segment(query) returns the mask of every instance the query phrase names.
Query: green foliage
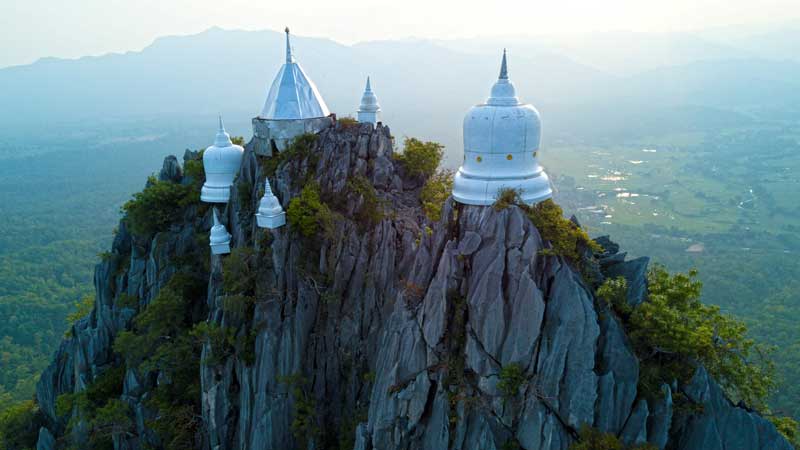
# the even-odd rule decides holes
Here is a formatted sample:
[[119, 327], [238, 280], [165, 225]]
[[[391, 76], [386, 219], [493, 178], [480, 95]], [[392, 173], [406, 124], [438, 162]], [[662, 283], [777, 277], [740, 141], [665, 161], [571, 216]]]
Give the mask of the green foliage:
[[356, 221], [364, 230], [375, 226], [384, 218], [383, 203], [379, 197], [372, 183], [363, 176], [357, 176], [348, 180], [348, 189], [361, 198], [362, 202], [355, 214]]
[[497, 385], [498, 389], [502, 392], [503, 396], [507, 398], [512, 398], [517, 395], [521, 386], [525, 383], [526, 379], [524, 374], [524, 370], [520, 364], [516, 363], [512, 363], [502, 367], [499, 376], [499, 381]]
[[354, 118], [351, 116], [343, 116], [345, 117], [337, 118], [337, 123], [341, 125], [344, 128], [353, 128], [358, 126], [359, 124], [358, 120]]
[[701, 363], [734, 401], [741, 400], [754, 407], [763, 408], [765, 399], [775, 387], [773, 364], [766, 357], [766, 350], [746, 337], [746, 327], [742, 322], [721, 313], [719, 307], [700, 303], [701, 283], [696, 279], [697, 271], [670, 275], [662, 266], [655, 266], [648, 274], [649, 299], [632, 311], [626, 325], [629, 330], [629, 335], [642, 362], [641, 380], [645, 392], [656, 392], [662, 383], [669, 383], [675, 378], [685, 382], [692, 373], [692, 360]]
[[139, 305], [139, 300], [137, 296], [130, 295], [123, 291], [120, 295], [116, 303], [118, 307], [126, 308], [137, 309]]
[[215, 323], [201, 322], [196, 325], [192, 331], [192, 336], [199, 340], [207, 340], [211, 349], [211, 355], [205, 355], [203, 362], [207, 365], [211, 366], [219, 364], [228, 356], [234, 353], [236, 343], [236, 339], [233, 328], [223, 327]]
[[524, 208], [544, 240], [551, 243], [556, 253], [574, 261], [579, 261], [581, 257], [580, 248], [588, 248], [594, 251], [600, 251], [600, 246], [590, 238], [585, 231], [563, 216], [562, 208], [551, 200], [550, 198], [533, 206]]
[[607, 279], [597, 290], [596, 296], [603, 301], [611, 308], [624, 317], [628, 317], [632, 310], [628, 303], [627, 298], [628, 285], [626, 279], [622, 276]]
[[308, 382], [301, 374], [297, 373], [289, 376], [279, 377], [278, 381], [285, 384], [289, 385], [294, 402], [295, 409], [291, 427], [293, 435], [300, 443], [299, 448], [304, 448], [308, 447], [308, 439], [320, 436], [320, 430], [316, 422], [316, 404], [313, 398], [307, 394], [305, 389]]
[[424, 213], [429, 220], [433, 221], [437, 221], [441, 218], [441, 213], [444, 203], [452, 191], [453, 181], [453, 172], [449, 170], [439, 170], [427, 180], [420, 191], [420, 199]]
[[245, 138], [242, 136], [233, 136], [230, 138], [232, 143], [235, 145], [243, 146], [247, 143], [245, 143]]
[[30, 401], [19, 402], [6, 407], [0, 414], [0, 448], [9, 450], [26, 449], [33, 449], [36, 445], [40, 423], [39, 411], [35, 403]]
[[330, 209], [320, 198], [319, 186], [315, 183], [309, 183], [302, 190], [300, 196], [293, 198], [290, 202], [287, 212], [287, 219], [292, 228], [296, 229], [304, 236], [309, 238], [318, 237], [318, 233], [329, 234], [333, 232], [333, 216]]
[[69, 327], [71, 327], [75, 322], [91, 313], [94, 306], [94, 300], [95, 300], [93, 295], [86, 295], [79, 301], [75, 303], [75, 308], [73, 312], [67, 315], [66, 320]]
[[125, 203], [122, 209], [126, 214], [126, 221], [132, 233], [138, 236], [149, 236], [157, 232], [167, 230], [170, 225], [180, 219], [186, 207], [199, 202], [199, 191], [195, 186], [178, 184], [168, 181], [160, 181], [150, 176], [147, 188], [133, 195], [133, 199]]
[[628, 446], [623, 444], [618, 437], [611, 433], [605, 433], [584, 423], [579, 431], [579, 437], [577, 441], [570, 445], [569, 450], [656, 450], [656, 447], [650, 444], [645, 444], [633, 446]]
[[404, 142], [404, 149], [402, 153], [395, 155], [395, 159], [399, 161], [403, 166], [408, 174], [415, 177], [429, 178], [435, 173], [440, 163], [444, 153], [444, 146], [438, 143], [429, 141], [425, 142], [419, 140], [415, 138], [406, 138]]
[[252, 294], [255, 288], [255, 272], [252, 268], [255, 256], [253, 249], [248, 247], [233, 248], [230, 255], [223, 260], [223, 288], [227, 294]]
[[505, 188], [498, 191], [497, 199], [494, 201], [493, 207], [496, 211], [500, 211], [514, 205], [518, 205], [522, 203], [521, 198], [521, 194], [518, 189], [510, 188]]
[[795, 449], [800, 449], [800, 429], [797, 420], [789, 417], [781, 417], [773, 416], [769, 418], [778, 431], [786, 440], [790, 442]]
[[201, 150], [194, 159], [189, 159], [184, 162], [183, 173], [185, 177], [191, 180], [191, 185], [199, 192], [206, 179], [203, 161], [203, 156], [204, 150]]
[[112, 436], [116, 433], [122, 433], [131, 429], [133, 423], [130, 417], [132, 413], [128, 405], [118, 398], [122, 393], [125, 370], [123, 366], [108, 368], [102, 373], [82, 392], [61, 394], [56, 400], [56, 411], [59, 416], [64, 417], [75, 411], [67, 425], [67, 433], [76, 426], [78, 421], [82, 420], [89, 429], [89, 448], [111, 448]]
[[253, 204], [252, 192], [253, 188], [252, 184], [248, 181], [244, 180], [240, 180], [237, 184], [237, 191], [239, 203], [243, 211], [248, 211], [246, 212], [251, 213], [254, 205]]

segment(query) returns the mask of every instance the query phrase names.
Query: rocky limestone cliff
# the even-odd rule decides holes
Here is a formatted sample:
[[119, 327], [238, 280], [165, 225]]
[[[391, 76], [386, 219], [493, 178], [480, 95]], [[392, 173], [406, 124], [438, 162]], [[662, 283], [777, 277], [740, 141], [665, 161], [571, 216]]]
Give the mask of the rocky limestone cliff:
[[[420, 183], [393, 161], [393, 144], [388, 127], [338, 125], [319, 134], [311, 153], [283, 162], [274, 172], [248, 145], [239, 177], [223, 216], [236, 248], [253, 248], [255, 306], [246, 318], [224, 309], [223, 260], [232, 256], [210, 256], [206, 297], [191, 300], [209, 322], [253, 337], [253, 355], [217, 354], [207, 341], [200, 366], [202, 423], [190, 447], [209, 449], [504, 449], [568, 449], [582, 423], [615, 434], [628, 444], [648, 442], [661, 449], [792, 449], [766, 419], [727, 400], [719, 386], [700, 368], [688, 385], [663, 385], [661, 399], [648, 402], [636, 391], [640, 367], [618, 320], [596, 302], [592, 289], [570, 263], [545, 251], [549, 246], [521, 209], [463, 206], [447, 200], [440, 221], [428, 224], [417, 200]], [[144, 309], [176, 271], [175, 260], [206, 255], [194, 235], [210, 228], [210, 215], [193, 206], [171, 228], [144, 242], [128, 233], [123, 221], [112, 246], [112, 256], [95, 267], [96, 306], [90, 315], [76, 323], [37, 384], [37, 400], [49, 423], [41, 429], [37, 449], [60, 448], [68, 417], [57, 417], [55, 402], [59, 394], [82, 391], [102, 372], [123, 363], [111, 348], [116, 335], [129, 327], [137, 308], [121, 305], [122, 293], [138, 298], [138, 309]], [[307, 238], [290, 226], [270, 231], [256, 228], [253, 216], [267, 170], [284, 209], [306, 183], [314, 181], [337, 212], [331, 231]], [[146, 420], [158, 414], [143, 404], [156, 383], [170, 383], [155, 374], [127, 370], [121, 397], [134, 411], [135, 431], [114, 436], [116, 450], [163, 446]], [[591, 257], [596, 277], [625, 275], [628, 279], [630, 305], [646, 301], [646, 259], [627, 261], [616, 245], [604, 237], [605, 253]], [[376, 207], [365, 194], [351, 185], [356, 178], [369, 180], [386, 212], [375, 221], [363, 212]], [[186, 183], [175, 157], [166, 159], [160, 179]], [[672, 408], [677, 393], [689, 399], [696, 408]], [[72, 427], [72, 442], [85, 442], [80, 426]], [[518, 370], [515, 384], [505, 380], [511, 367]]]

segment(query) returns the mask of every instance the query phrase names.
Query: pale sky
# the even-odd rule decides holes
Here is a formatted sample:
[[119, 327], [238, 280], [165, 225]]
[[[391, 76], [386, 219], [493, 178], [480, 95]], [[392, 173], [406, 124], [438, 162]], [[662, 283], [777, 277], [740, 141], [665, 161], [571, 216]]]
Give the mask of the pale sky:
[[193, 34], [217, 25], [223, 28], [252, 30], [267, 29], [280, 30], [288, 24], [299, 35], [325, 37], [347, 44], [359, 41], [410, 37], [439, 38], [577, 33], [597, 31], [683, 31], [738, 24], [759, 23], [800, 18], [800, 0], [535, 0], [519, 1], [486, 0], [482, 1], [462, 0], [258, 0], [0, 0], [0, 67], [29, 63], [43, 56], [74, 57], [143, 49], [159, 36]]

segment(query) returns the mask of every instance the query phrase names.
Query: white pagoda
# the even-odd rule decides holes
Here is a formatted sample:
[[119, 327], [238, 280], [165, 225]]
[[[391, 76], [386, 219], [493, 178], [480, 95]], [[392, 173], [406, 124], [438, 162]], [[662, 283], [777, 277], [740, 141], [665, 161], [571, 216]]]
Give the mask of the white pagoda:
[[210, 246], [212, 254], [227, 254], [231, 252], [230, 248], [231, 236], [223, 224], [219, 220], [217, 209], [213, 207], [213, 225], [211, 229], [209, 238], [210, 242]]
[[219, 128], [214, 143], [203, 152], [203, 163], [206, 180], [201, 190], [201, 201], [209, 203], [228, 203], [230, 196], [230, 189], [236, 175], [240, 169], [244, 150], [241, 146], [233, 144], [228, 133], [225, 131], [221, 116], [219, 120]]
[[504, 51], [498, 80], [493, 86], [489, 97], [484, 104], [475, 105], [467, 113], [463, 123], [464, 160], [454, 179], [453, 196], [456, 201], [470, 205], [490, 205], [494, 203], [500, 191], [509, 188], [518, 190], [524, 202], [530, 204], [540, 202], [552, 196], [552, 190], [548, 176], [537, 161], [541, 135], [541, 124], [538, 111], [531, 105], [519, 103], [513, 83], [508, 78], [506, 51]]
[[259, 115], [252, 120], [254, 136], [254, 150], [256, 154], [270, 156], [274, 150], [283, 151], [295, 137], [305, 133], [316, 133], [332, 125], [333, 121], [328, 108], [314, 83], [294, 58], [291, 45], [288, 26], [285, 30], [286, 36], [286, 59], [270, 86], [265, 103]]
[[272, 191], [270, 185], [268, 177], [265, 181], [265, 191], [260, 201], [258, 211], [255, 215], [257, 220], [257, 226], [263, 228], [274, 229], [285, 225], [286, 219], [286, 215], [279, 201]]
[[371, 123], [375, 126], [380, 120], [380, 115], [381, 109], [376, 96], [372, 90], [369, 77], [367, 77], [365, 90], [362, 96], [360, 106], [357, 112], [357, 121], [364, 123]]

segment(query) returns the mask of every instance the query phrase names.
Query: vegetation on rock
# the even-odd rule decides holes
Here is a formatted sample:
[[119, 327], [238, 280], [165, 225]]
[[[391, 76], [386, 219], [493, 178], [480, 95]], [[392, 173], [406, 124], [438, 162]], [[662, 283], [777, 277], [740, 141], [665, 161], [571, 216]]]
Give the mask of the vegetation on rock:
[[749, 405], [764, 410], [766, 398], [775, 387], [773, 363], [766, 357], [768, 350], [746, 337], [747, 329], [742, 322], [720, 312], [719, 307], [700, 302], [702, 284], [696, 279], [697, 272], [670, 274], [662, 266], [655, 266], [648, 273], [648, 300], [634, 308], [629, 307], [626, 300], [627, 284], [623, 278], [609, 279], [597, 290], [598, 297], [611, 305], [623, 321], [635, 350], [641, 362], [640, 386], [643, 392], [658, 395], [662, 384], [669, 384], [676, 379], [684, 383], [693, 375], [696, 363], [702, 364], [735, 402], [741, 400]]
[[317, 236], [321, 233], [323, 234], [332, 232], [333, 222], [333, 217], [330, 208], [321, 200], [318, 183], [309, 183], [302, 190], [300, 196], [293, 198], [290, 202], [287, 212], [287, 218], [290, 225], [297, 230], [304, 236], [309, 238]]
[[453, 180], [453, 172], [449, 170], [439, 170], [428, 179], [423, 186], [420, 192], [420, 200], [422, 204], [422, 208], [427, 218], [432, 221], [439, 221], [443, 205], [452, 192]]
[[414, 138], [406, 138], [404, 142], [404, 148], [402, 153], [395, 153], [395, 159], [400, 162], [408, 174], [415, 177], [429, 178], [435, 173], [444, 154], [444, 146], [438, 143], [428, 141], [424, 142]]
[[167, 230], [170, 224], [174, 223], [183, 215], [184, 209], [188, 206], [199, 202], [200, 191], [193, 185], [185, 185], [167, 181], [161, 181], [151, 176], [144, 190], [135, 194], [121, 209], [126, 213], [126, 222], [132, 233], [138, 236], [147, 237], [157, 232]]
[[634, 446], [626, 445], [615, 435], [611, 433], [605, 433], [597, 429], [584, 424], [579, 431], [579, 439], [570, 446], [568, 450], [657, 450], [657, 447], [650, 444], [632, 445]]

